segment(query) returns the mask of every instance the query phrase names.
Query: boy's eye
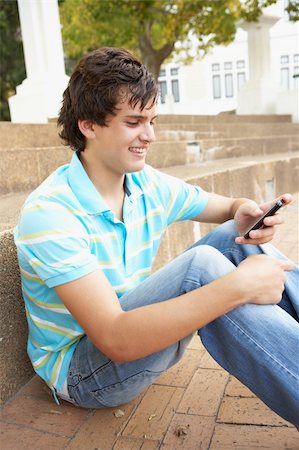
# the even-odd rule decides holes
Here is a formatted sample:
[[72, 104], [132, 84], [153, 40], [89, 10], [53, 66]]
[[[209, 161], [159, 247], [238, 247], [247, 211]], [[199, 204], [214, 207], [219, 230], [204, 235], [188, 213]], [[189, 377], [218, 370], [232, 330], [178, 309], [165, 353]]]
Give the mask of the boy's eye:
[[136, 126], [140, 123], [138, 122], [127, 122], [127, 125], [132, 126]]

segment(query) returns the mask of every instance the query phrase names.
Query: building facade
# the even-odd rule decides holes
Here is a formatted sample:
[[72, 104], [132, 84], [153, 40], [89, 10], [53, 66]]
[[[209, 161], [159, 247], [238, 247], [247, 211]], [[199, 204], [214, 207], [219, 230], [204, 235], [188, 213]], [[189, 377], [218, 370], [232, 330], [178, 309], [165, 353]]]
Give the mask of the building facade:
[[[234, 42], [227, 46], [218, 46], [213, 48], [202, 61], [196, 60], [190, 65], [172, 62], [163, 66], [159, 78], [160, 90], [159, 109], [160, 113], [189, 114], [218, 114], [225, 111], [236, 111], [238, 104], [238, 94], [250, 79], [250, 72], [248, 53], [248, 33], [239, 27]], [[295, 105], [288, 105], [288, 98], [296, 98], [299, 104], [298, 96], [299, 74], [299, 23], [290, 22], [287, 15], [284, 11], [284, 1], [277, 4], [275, 9], [269, 10], [270, 14], [277, 14], [277, 22], [269, 29], [270, 53], [267, 63], [272, 67], [261, 68], [271, 77], [271, 82], [277, 92], [277, 98], [278, 104], [275, 112], [292, 113]]]

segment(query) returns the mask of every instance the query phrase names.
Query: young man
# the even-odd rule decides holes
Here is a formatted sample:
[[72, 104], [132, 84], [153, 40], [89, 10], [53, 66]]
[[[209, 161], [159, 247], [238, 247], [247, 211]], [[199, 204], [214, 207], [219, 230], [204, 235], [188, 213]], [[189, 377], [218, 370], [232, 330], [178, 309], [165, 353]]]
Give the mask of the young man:
[[[198, 332], [208, 351], [223, 367], [236, 376], [282, 417], [298, 426], [298, 325], [295, 309], [298, 270], [270, 244], [266, 244], [267, 256], [259, 245], [270, 241], [282, 218], [278, 215], [263, 220], [267, 227], [251, 232], [248, 240], [241, 236], [271, 204], [258, 205], [250, 199], [228, 198], [204, 191], [145, 165], [146, 154], [155, 138], [153, 127], [156, 116], [157, 86], [145, 67], [124, 49], [102, 48], [83, 57], [75, 69], [65, 93], [58, 122], [61, 127], [61, 137], [75, 152], [70, 163], [58, 169], [31, 194], [24, 205], [15, 234], [29, 327], [28, 352], [35, 370], [51, 388], [54, 394], [79, 406], [94, 408], [116, 406], [131, 400], [180, 359], [193, 334]], [[151, 276], [151, 267], [163, 233], [171, 222], [188, 219], [223, 224], [165, 267]], [[292, 200], [291, 195], [281, 195], [287, 205]]]

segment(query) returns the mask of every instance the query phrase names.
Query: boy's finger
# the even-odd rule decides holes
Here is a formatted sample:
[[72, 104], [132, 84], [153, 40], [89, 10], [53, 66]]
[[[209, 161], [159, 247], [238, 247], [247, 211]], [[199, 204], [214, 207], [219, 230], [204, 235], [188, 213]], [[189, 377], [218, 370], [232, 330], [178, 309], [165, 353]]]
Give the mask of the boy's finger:
[[290, 260], [279, 260], [280, 265], [284, 271], [288, 271], [288, 272], [293, 270], [295, 268], [295, 264]]

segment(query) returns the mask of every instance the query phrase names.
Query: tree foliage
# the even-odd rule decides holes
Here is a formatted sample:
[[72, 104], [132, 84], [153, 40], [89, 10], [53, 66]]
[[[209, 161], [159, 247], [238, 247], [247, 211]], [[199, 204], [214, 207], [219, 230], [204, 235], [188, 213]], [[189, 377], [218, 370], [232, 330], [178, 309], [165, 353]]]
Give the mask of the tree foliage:
[[10, 120], [10, 116], [7, 98], [15, 93], [15, 87], [22, 82], [26, 75], [24, 59], [19, 20], [17, 2], [13, 0], [9, 1], [0, 0], [0, 5], [0, 120]]
[[295, 22], [299, 21], [299, 4], [298, 0], [293, 0], [289, 2], [286, 8], [286, 10], [289, 14], [290, 20]]
[[86, 53], [100, 46], [114, 46], [125, 47], [137, 54], [157, 78], [162, 64], [165, 60], [175, 53], [185, 62], [189, 62], [195, 57], [192, 42], [194, 35], [198, 40], [196, 55], [203, 55], [212, 45], [229, 44], [234, 39], [238, 22], [243, 19], [251, 21], [257, 21], [263, 8], [278, 0], [63, 0], [60, 7], [60, 14], [63, 26], [62, 31], [65, 51], [69, 57], [77, 59]]

